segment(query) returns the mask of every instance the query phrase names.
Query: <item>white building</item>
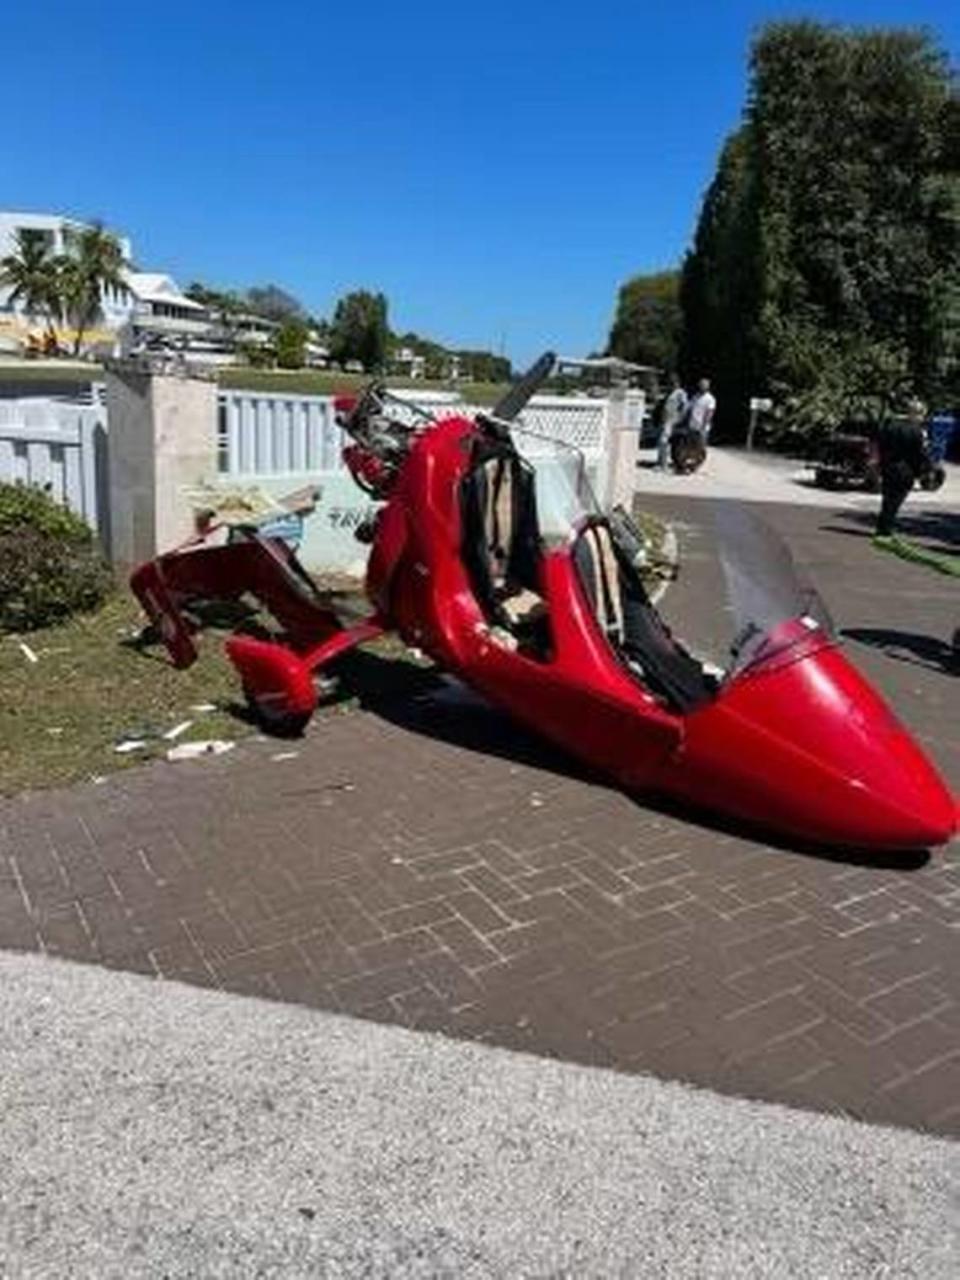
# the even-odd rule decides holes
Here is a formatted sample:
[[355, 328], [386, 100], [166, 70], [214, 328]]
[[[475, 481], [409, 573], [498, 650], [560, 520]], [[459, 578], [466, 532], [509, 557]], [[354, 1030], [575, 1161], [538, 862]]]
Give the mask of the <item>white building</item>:
[[[101, 354], [115, 354], [149, 350], [174, 350], [188, 355], [191, 361], [216, 365], [239, 363], [246, 349], [271, 346], [281, 326], [278, 322], [253, 313], [222, 315], [187, 296], [168, 273], [140, 271], [134, 266], [130, 239], [118, 237], [125, 264], [122, 287], [102, 289], [100, 321], [82, 335], [85, 350]], [[55, 214], [0, 212], [0, 260], [16, 251], [16, 232], [23, 229], [42, 233], [53, 255], [69, 254], [71, 232], [83, 231], [89, 224]], [[48, 314], [30, 314], [21, 299], [11, 301], [11, 288], [0, 286], [0, 355], [21, 355], [42, 345], [52, 326]], [[307, 363], [322, 368], [328, 361], [328, 350], [311, 334], [306, 350]], [[58, 323], [53, 326], [61, 349], [70, 349], [77, 335], [68, 326]]]
[[[89, 224], [57, 214], [38, 214], [0, 211], [0, 259], [14, 252], [16, 231], [23, 229], [37, 231], [46, 238], [54, 255], [68, 252], [70, 235], [86, 228]], [[130, 239], [118, 237], [125, 261], [132, 258]]]
[[413, 380], [418, 380], [424, 378], [426, 371], [426, 358], [422, 355], [417, 353], [408, 347], [401, 347], [393, 353], [392, 362], [397, 371]]
[[[138, 271], [133, 267], [131, 242], [128, 238], [118, 237], [125, 263], [123, 288], [104, 288], [101, 299], [101, 321], [84, 336], [85, 346], [112, 350], [170, 342], [179, 347], [210, 332], [212, 325], [206, 309], [185, 295], [170, 276], [160, 273]], [[69, 254], [71, 235], [90, 225], [60, 215], [0, 212], [0, 259], [16, 252], [16, 232], [23, 229], [39, 232], [46, 240], [53, 255]], [[0, 350], [16, 353], [49, 328], [49, 316], [29, 314], [21, 299], [11, 301], [11, 288], [0, 286]], [[58, 335], [66, 346], [73, 336], [57, 325]]]

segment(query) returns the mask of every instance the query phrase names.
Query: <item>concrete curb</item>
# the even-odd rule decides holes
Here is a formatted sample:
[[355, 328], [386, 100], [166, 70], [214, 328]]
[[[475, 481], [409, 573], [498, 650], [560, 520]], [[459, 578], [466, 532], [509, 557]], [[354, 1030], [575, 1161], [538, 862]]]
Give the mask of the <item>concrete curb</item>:
[[650, 595], [651, 602], [655, 607], [664, 596], [679, 567], [679, 543], [673, 526], [667, 522], [661, 553], [661, 558], [669, 563], [674, 570], [674, 574], [669, 578], [664, 578], [656, 587]]
[[721, 1277], [838, 1276], [867, 1280], [883, 1275], [941, 1280], [957, 1275], [950, 1209], [957, 1148], [937, 1138], [723, 1097], [684, 1086], [561, 1063], [368, 1022], [39, 957], [2, 953], [0, 957], [0, 1134], [6, 1159], [0, 1169], [0, 1270], [9, 1275], [140, 1279], [201, 1276], [488, 1277], [523, 1275]]

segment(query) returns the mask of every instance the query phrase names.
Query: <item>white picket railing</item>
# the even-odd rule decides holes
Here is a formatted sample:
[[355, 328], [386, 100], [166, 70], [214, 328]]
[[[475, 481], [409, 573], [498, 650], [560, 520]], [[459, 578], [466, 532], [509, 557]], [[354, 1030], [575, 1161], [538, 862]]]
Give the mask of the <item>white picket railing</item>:
[[220, 471], [233, 476], [341, 471], [342, 432], [335, 422], [332, 397], [298, 396], [226, 390], [219, 397], [218, 450]]
[[0, 481], [38, 486], [85, 518], [95, 530], [104, 524], [105, 410], [98, 404], [79, 404], [48, 398], [0, 399]]
[[[219, 393], [219, 465], [221, 472], [235, 476], [342, 471], [341, 456], [342, 434], [334, 419], [333, 397], [284, 395], [229, 390]], [[537, 435], [524, 437], [521, 450], [533, 456], [550, 448], [548, 442], [539, 447], [536, 436], [549, 437], [582, 450], [589, 469], [598, 465], [606, 444], [609, 401], [600, 399], [539, 396], [533, 398], [518, 419], [518, 425]], [[439, 419], [455, 415], [473, 416], [484, 407], [460, 403], [448, 393], [404, 389], [398, 396], [425, 409]], [[404, 417], [404, 410], [394, 403], [390, 411]], [[412, 409], [406, 412], [412, 422], [416, 417]]]

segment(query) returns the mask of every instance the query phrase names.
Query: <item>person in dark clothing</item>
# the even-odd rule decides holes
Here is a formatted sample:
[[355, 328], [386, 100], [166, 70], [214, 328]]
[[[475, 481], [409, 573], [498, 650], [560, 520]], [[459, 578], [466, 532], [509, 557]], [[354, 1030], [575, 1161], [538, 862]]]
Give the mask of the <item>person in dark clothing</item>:
[[915, 483], [930, 467], [922, 416], [912, 412], [907, 418], [891, 418], [881, 424], [877, 431], [877, 443], [879, 455], [882, 500], [876, 527], [876, 535], [886, 537], [894, 533], [899, 511]]

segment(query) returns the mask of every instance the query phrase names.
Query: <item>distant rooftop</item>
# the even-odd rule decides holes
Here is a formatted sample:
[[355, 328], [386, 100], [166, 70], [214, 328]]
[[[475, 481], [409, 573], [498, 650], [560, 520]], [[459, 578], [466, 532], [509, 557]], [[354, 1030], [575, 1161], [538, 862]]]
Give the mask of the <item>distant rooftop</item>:
[[161, 273], [126, 271], [125, 278], [129, 289], [140, 301], [171, 304], [187, 309], [203, 312], [205, 308], [182, 292], [171, 276]]

